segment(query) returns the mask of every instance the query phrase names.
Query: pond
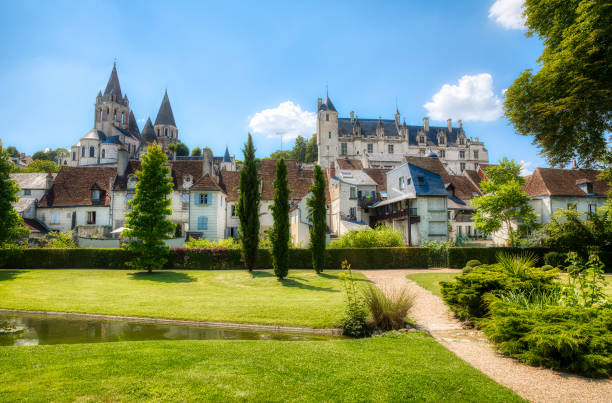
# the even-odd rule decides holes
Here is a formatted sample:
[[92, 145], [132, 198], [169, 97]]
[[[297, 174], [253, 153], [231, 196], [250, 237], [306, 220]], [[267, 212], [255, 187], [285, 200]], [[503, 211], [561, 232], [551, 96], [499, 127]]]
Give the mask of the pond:
[[15, 346], [61, 344], [153, 340], [201, 340], [220, 339], [243, 340], [281, 340], [285, 341], [328, 340], [334, 337], [320, 335], [284, 333], [269, 331], [262, 331], [227, 329], [182, 325], [174, 325], [129, 321], [76, 318], [29, 314], [14, 314], [0, 314], [0, 346]]

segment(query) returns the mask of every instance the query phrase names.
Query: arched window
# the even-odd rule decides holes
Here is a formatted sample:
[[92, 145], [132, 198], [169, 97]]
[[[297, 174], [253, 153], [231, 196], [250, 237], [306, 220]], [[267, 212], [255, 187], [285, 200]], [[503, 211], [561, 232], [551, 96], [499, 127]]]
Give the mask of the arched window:
[[157, 136], [161, 135], [160, 134], [160, 131], [158, 127], [157, 129]]
[[104, 160], [105, 157], [105, 149], [102, 149], [101, 156]]
[[73, 152], [72, 155], [72, 160], [75, 161], [76, 159], [76, 152]]
[[106, 113], [106, 119], [104, 120], [108, 120], [110, 115], [110, 111], [109, 108], [107, 108]]
[[98, 112], [99, 117], [98, 120], [102, 121], [103, 119], [103, 112], [101, 108]]
[[89, 151], [89, 157], [94, 157], [95, 155], [95, 148], [92, 146], [90, 146]]
[[117, 121], [115, 120], [117, 120], [117, 112], [115, 108], [113, 115], [113, 120]]
[[122, 112], [121, 115], [121, 123], [123, 124], [125, 123], [124, 118], [124, 112]]
[[169, 129], [165, 128], [165, 136], [168, 137], [168, 130]]
[[81, 150], [81, 157], [84, 157], [85, 155], [85, 147], [82, 147]]

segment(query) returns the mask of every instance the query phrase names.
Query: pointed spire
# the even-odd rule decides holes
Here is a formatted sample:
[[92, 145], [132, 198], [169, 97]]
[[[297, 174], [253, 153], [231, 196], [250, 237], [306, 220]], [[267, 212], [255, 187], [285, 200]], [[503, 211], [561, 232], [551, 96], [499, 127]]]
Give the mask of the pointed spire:
[[231, 158], [229, 152], [228, 146], [226, 146], [225, 154], [224, 155], [223, 162], [231, 162]]
[[114, 63], [112, 71], [104, 93], [105, 96], [112, 94], [117, 96], [118, 99], [121, 99], [122, 95], [117, 72], [116, 67], [116, 63]]
[[155, 125], [170, 125], [176, 127], [176, 126], [173, 114], [168, 95], [166, 90], [159, 110], [156, 118]]
[[154, 142], [156, 139], [155, 131], [152, 123], [150, 117], [149, 117], [146, 122], [144, 127], [141, 133], [141, 137], [144, 141], [149, 142]]
[[128, 127], [129, 131], [135, 138], [140, 139], [141, 136], [139, 128], [137, 122], [133, 113], [133, 111], [130, 111], [128, 122]]

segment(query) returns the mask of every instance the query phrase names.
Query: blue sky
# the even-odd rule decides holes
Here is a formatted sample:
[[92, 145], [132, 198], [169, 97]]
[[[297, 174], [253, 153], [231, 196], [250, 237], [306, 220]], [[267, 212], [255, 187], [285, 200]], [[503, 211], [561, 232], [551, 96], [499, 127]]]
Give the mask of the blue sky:
[[446, 118], [463, 119], [467, 135], [485, 140], [492, 162], [504, 156], [527, 162], [529, 170], [544, 164], [530, 138], [518, 136], [500, 115], [501, 94], [524, 69], [537, 67], [536, 60], [543, 49], [538, 38], [526, 38], [520, 22], [520, 0], [436, 1], [269, 2], [265, 1], [217, 2], [90, 1], [54, 2], [25, 1], [0, 3], [0, 12], [6, 17], [1, 26], [0, 84], [5, 92], [0, 103], [0, 117], [4, 127], [2, 142], [30, 153], [45, 147], [70, 147], [93, 126], [93, 106], [97, 92], [104, 89], [116, 57], [120, 83], [142, 128], [148, 115], [154, 120], [164, 92], [167, 87], [181, 138], [189, 147], [210, 146], [217, 155], [228, 145], [232, 154], [238, 154], [248, 131], [254, 132], [258, 153], [261, 157], [280, 147], [279, 133], [285, 133], [285, 149], [294, 135], [310, 132], [317, 98], [325, 96], [325, 86], [342, 117], [353, 110], [361, 117], [392, 118], [397, 103], [408, 124], [421, 124], [423, 116], [431, 116], [434, 124], [445, 125]]

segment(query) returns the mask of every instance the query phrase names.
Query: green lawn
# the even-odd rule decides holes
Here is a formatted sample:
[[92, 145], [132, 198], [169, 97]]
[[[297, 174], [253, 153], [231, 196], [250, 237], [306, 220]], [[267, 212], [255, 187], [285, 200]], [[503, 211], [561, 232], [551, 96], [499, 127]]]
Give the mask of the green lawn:
[[437, 296], [441, 296], [441, 292], [439, 284], [440, 281], [449, 281], [454, 279], [459, 273], [417, 273], [407, 275], [407, 278], [416, 282], [420, 286], [430, 291]]
[[397, 338], [292, 342], [282, 341], [230, 341], [226, 340], [129, 342], [0, 348], [0, 401], [316, 401], [443, 401], [504, 402], [521, 401], [518, 397], [458, 358], [425, 334], [416, 333]]
[[[75, 312], [212, 321], [301, 326], [310, 327], [331, 327], [341, 318], [344, 304], [344, 292], [337, 271], [327, 271], [319, 276], [313, 271], [291, 271], [287, 281], [279, 282], [270, 271], [258, 271], [251, 274], [244, 270], [212, 271], [179, 271], [148, 273], [119, 270], [0, 270], [0, 308], [50, 311]], [[361, 274], [355, 273], [357, 280], [366, 281]]]

